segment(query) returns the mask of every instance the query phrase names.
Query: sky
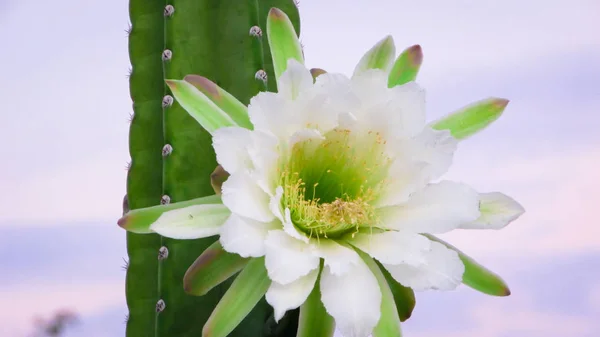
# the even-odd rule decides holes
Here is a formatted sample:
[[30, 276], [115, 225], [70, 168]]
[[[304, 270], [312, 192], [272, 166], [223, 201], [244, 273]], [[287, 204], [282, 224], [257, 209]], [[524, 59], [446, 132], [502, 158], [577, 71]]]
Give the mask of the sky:
[[[499, 274], [511, 285], [512, 295], [506, 298], [487, 297], [463, 286], [454, 292], [419, 292], [414, 316], [404, 326], [405, 336], [517, 337], [558, 336], [587, 337], [600, 336], [600, 224], [597, 216], [600, 158], [600, 40], [598, 36], [600, 3], [594, 0], [412, 1], [373, 0], [369, 1], [302, 0], [299, 6], [302, 20], [301, 36], [307, 65], [350, 75], [362, 54], [385, 35], [393, 35], [398, 51], [418, 42], [423, 48], [425, 59], [417, 82], [426, 89], [428, 114], [430, 121], [477, 100], [492, 96], [511, 99], [503, 116], [488, 129], [461, 143], [447, 178], [467, 183], [482, 192], [501, 191], [516, 198], [528, 210], [520, 219], [501, 231], [457, 231], [444, 237]], [[0, 0], [0, 33], [4, 47], [0, 57], [5, 81], [0, 81], [1, 116], [0, 177], [0, 266], [0, 304], [0, 323], [6, 336], [28, 336], [34, 316], [48, 317], [55, 309], [72, 308], [81, 314], [81, 322], [68, 336], [106, 337], [123, 335], [125, 313], [123, 260], [126, 256], [124, 234], [116, 225], [125, 191], [128, 122], [131, 106], [126, 75], [129, 67], [126, 32], [128, 20], [127, 1], [62, 1]]]

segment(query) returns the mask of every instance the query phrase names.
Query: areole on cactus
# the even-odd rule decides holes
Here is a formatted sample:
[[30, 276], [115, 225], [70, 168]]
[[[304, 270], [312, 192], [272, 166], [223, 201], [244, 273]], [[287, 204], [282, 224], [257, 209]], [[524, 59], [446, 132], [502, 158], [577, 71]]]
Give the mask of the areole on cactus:
[[409, 316], [415, 301], [411, 290], [452, 290], [462, 283], [488, 294], [502, 296], [510, 294], [508, 288], [501, 279], [452, 246], [432, 235], [458, 229], [501, 229], [525, 211], [516, 201], [499, 192], [479, 193], [464, 184], [445, 180], [435, 183], [448, 169], [459, 141], [486, 127], [502, 113], [509, 101], [497, 98], [479, 101], [438, 121], [426, 124], [424, 91], [414, 82], [422, 61], [421, 47], [409, 47], [396, 58], [393, 38], [386, 37], [369, 50], [358, 63], [352, 77], [307, 69], [294, 27], [283, 10], [272, 8], [267, 19], [267, 32], [277, 84], [277, 93], [262, 92], [252, 98], [248, 107], [207, 78], [196, 75], [166, 81], [176, 101], [211, 134], [219, 168], [213, 172], [212, 186], [222, 190], [217, 195], [130, 211], [119, 220], [119, 225], [134, 233], [157, 233], [174, 239], [193, 239], [218, 235], [220, 240], [202, 253], [185, 275], [184, 286], [188, 293], [200, 296], [241, 270], [203, 328], [203, 336], [226, 337], [264, 296], [274, 310], [277, 321], [289, 310], [300, 308], [298, 337], [332, 336], [335, 325], [345, 337], [401, 336], [400, 322]]

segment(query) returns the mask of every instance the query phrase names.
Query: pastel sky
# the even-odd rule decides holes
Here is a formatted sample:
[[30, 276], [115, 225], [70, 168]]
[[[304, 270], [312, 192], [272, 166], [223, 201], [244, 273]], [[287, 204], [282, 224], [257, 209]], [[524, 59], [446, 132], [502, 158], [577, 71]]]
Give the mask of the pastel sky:
[[[528, 337], [547, 336], [600, 337], [600, 225], [596, 211], [600, 201], [600, 79], [600, 2], [593, 0], [488, 0], [482, 1], [302, 0], [300, 6], [303, 42], [308, 66], [349, 74], [365, 50], [389, 33], [394, 37], [398, 51], [418, 42], [426, 54], [418, 82], [426, 88], [429, 119], [433, 119], [479, 99], [497, 95], [512, 100], [503, 116], [488, 129], [462, 143], [447, 178], [466, 182], [482, 192], [500, 190], [519, 200], [528, 211], [523, 217], [500, 232], [454, 232], [446, 238], [506, 278], [514, 294], [507, 298], [490, 298], [463, 287], [452, 293], [419, 293], [416, 311], [403, 330], [408, 337]], [[127, 121], [131, 108], [126, 75], [129, 64], [126, 35], [128, 13], [126, 0], [82, 1], [0, 0], [0, 33], [4, 47], [0, 57], [5, 80], [0, 82], [1, 117], [0, 187], [0, 303], [0, 323], [3, 336], [28, 336], [34, 315], [47, 316], [56, 308], [73, 308], [82, 315], [82, 323], [67, 336], [111, 337], [124, 335], [125, 306], [122, 265], [125, 254], [124, 234], [115, 224], [125, 190], [128, 126]]]

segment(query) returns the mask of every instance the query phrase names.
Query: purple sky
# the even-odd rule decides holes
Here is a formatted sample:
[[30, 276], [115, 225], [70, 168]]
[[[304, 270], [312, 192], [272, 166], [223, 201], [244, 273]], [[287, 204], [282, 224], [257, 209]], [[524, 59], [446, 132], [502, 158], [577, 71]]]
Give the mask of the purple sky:
[[[461, 143], [448, 178], [466, 182], [482, 192], [500, 190], [518, 199], [528, 213], [504, 230], [491, 232], [457, 232], [447, 236], [452, 242], [506, 278], [514, 294], [508, 298], [489, 298], [464, 288], [452, 293], [420, 293], [414, 317], [405, 326], [406, 336], [517, 337], [557, 336], [592, 337], [600, 335], [600, 232], [597, 214], [600, 159], [600, 41], [597, 34], [600, 3], [594, 0], [470, 1], [365, 1], [301, 0], [302, 36], [308, 66], [351, 74], [355, 63], [370, 46], [387, 34], [393, 35], [399, 51], [418, 42], [426, 54], [418, 82], [428, 90], [428, 112], [431, 120], [469, 103], [494, 95], [512, 100], [503, 117], [485, 131]], [[3, 117], [0, 177], [0, 253], [6, 257], [0, 264], [0, 302], [13, 304], [0, 308], [0, 324], [9, 336], [25, 336], [34, 315], [45, 315], [64, 304], [81, 312], [85, 318], [76, 335], [99, 337], [123, 335], [125, 313], [121, 261], [125, 254], [123, 232], [114, 225], [125, 189], [128, 119], [131, 107], [126, 76], [129, 65], [125, 30], [128, 20], [127, 1], [76, 1], [6, 0], [0, 2], [0, 30], [5, 47], [0, 55], [5, 81], [0, 82]], [[84, 241], [93, 236], [103, 240]]]

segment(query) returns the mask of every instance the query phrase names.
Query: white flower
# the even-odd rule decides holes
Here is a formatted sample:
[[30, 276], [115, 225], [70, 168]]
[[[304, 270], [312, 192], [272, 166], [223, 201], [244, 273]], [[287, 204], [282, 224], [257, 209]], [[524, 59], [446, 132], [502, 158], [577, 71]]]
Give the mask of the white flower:
[[[245, 258], [263, 258], [270, 283], [265, 298], [274, 309], [276, 321], [281, 319], [286, 311], [300, 307], [317, 286], [322, 303], [344, 337], [365, 337], [373, 332], [389, 304], [389, 289], [374, 260], [378, 261], [398, 283], [416, 290], [452, 290], [462, 283], [465, 267], [458, 252], [430, 236], [460, 228], [502, 228], [523, 213], [522, 206], [501, 193], [480, 194], [465, 184], [444, 180], [436, 182], [448, 169], [458, 142], [449, 130], [436, 130], [426, 123], [424, 90], [412, 81], [401, 85], [390, 85], [391, 59], [388, 54], [382, 61], [367, 53], [351, 78], [338, 74], [324, 73], [314, 80], [309, 70], [293, 58], [287, 59], [287, 69], [278, 79], [278, 93], [263, 92], [252, 98], [247, 111], [252, 127], [229, 126], [243, 121], [245, 110], [231, 118], [198, 92], [193, 94], [203, 99], [202, 109], [188, 108], [202, 124], [207, 109], [214, 109], [221, 122], [214, 118], [204, 124], [209, 125], [218, 162], [231, 176], [222, 184], [222, 203], [202, 201], [195, 205], [169, 206], [170, 210], [148, 222], [142, 231], [133, 222], [134, 214], [119, 223], [126, 229], [141, 232], [150, 231], [176, 238], [197, 238], [219, 233], [222, 249]], [[393, 42], [388, 37], [374, 47], [394, 53]], [[186, 101], [183, 92], [174, 90], [176, 99]], [[443, 123], [456, 123], [451, 117]], [[385, 64], [376, 70], [379, 60]], [[210, 87], [213, 93], [223, 89]]]

